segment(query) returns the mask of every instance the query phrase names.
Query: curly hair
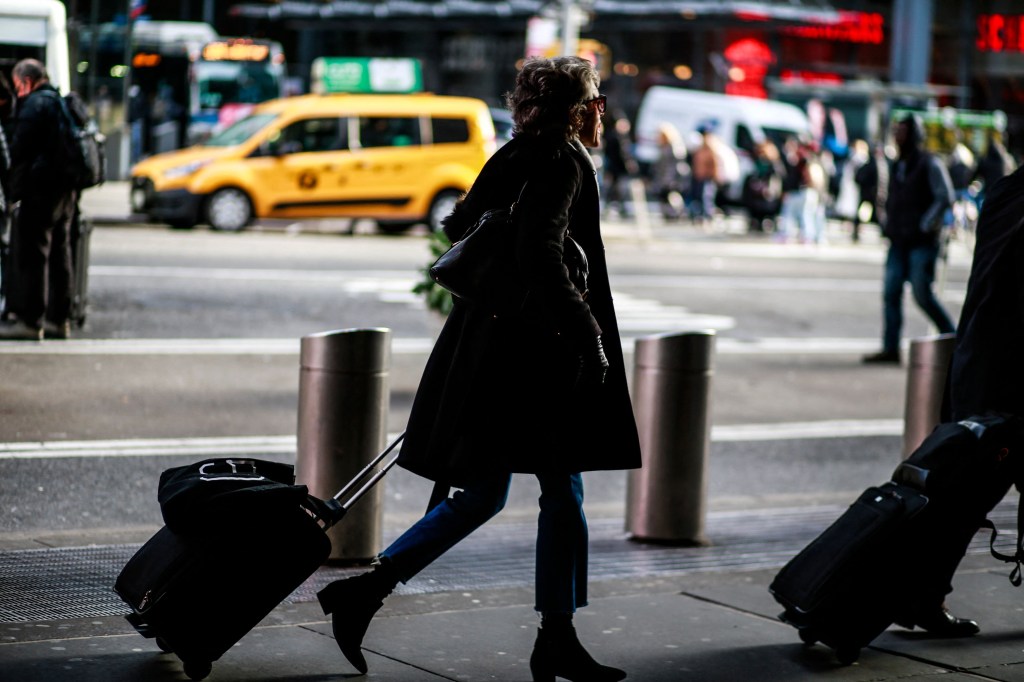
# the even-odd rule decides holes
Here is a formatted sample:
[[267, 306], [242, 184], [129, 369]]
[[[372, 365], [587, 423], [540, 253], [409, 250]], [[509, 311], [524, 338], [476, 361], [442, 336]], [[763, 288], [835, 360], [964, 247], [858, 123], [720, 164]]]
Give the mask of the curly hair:
[[586, 107], [582, 102], [592, 87], [596, 89], [601, 80], [594, 66], [587, 60], [577, 57], [558, 57], [552, 59], [534, 58], [527, 61], [517, 75], [514, 90], [505, 95], [506, 103], [512, 114], [514, 134], [537, 135], [547, 132], [560, 132], [568, 141], [577, 136], [583, 125]]

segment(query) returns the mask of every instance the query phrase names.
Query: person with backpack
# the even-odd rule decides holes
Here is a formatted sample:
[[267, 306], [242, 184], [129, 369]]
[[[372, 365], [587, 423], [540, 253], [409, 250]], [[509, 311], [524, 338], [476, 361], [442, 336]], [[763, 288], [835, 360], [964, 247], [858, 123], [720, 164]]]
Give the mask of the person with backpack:
[[70, 136], [63, 101], [58, 91], [50, 84], [45, 67], [38, 60], [26, 59], [17, 63], [12, 72], [17, 102], [10, 143], [11, 163], [9, 182], [10, 200], [17, 204], [17, 214], [12, 229], [11, 248], [12, 276], [8, 306], [10, 319], [0, 322], [0, 339], [42, 340], [45, 326], [53, 338], [69, 337], [73, 275], [70, 245], [70, 228], [77, 201], [76, 179], [67, 171], [71, 165]]

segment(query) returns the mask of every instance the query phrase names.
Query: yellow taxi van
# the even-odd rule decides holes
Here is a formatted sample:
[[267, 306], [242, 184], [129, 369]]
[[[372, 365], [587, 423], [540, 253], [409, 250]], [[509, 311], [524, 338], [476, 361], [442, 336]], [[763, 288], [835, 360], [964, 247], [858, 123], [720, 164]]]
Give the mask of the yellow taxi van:
[[154, 221], [185, 229], [204, 222], [216, 230], [235, 231], [244, 229], [254, 218], [292, 218], [345, 217], [374, 219], [383, 232], [396, 232], [424, 222], [435, 231], [461, 194], [467, 191], [496, 146], [494, 124], [486, 102], [472, 98], [419, 94], [402, 95], [314, 94], [269, 101], [254, 108], [252, 113], [196, 147], [151, 156], [132, 167], [131, 193], [132, 209]]

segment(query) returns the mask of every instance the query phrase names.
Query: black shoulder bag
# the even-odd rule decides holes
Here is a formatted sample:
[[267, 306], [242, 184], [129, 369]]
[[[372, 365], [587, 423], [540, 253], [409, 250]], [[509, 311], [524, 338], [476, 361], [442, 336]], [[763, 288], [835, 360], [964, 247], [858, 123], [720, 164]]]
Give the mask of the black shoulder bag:
[[514, 240], [514, 209], [521, 199], [526, 186], [525, 182], [516, 201], [507, 208], [492, 209], [483, 213], [460, 240], [456, 241], [429, 269], [430, 276], [438, 284], [460, 299], [471, 303], [488, 305], [497, 309], [505, 306], [514, 298], [523, 298], [526, 292], [515, 280], [511, 256]]

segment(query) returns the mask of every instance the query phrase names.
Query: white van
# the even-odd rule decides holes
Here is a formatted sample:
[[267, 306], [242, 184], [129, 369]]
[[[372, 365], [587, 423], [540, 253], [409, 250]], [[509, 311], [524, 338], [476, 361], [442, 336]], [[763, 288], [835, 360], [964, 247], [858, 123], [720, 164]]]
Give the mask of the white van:
[[635, 126], [637, 158], [642, 162], [651, 163], [657, 159], [658, 126], [664, 122], [672, 123], [691, 149], [698, 140], [697, 128], [703, 124], [713, 123], [718, 137], [736, 151], [740, 165], [740, 178], [726, 189], [726, 199], [737, 202], [741, 195], [743, 180], [753, 168], [752, 153], [755, 145], [767, 139], [772, 140], [781, 150], [786, 137], [793, 135], [809, 138], [811, 127], [807, 115], [799, 108], [793, 105], [776, 101], [654, 85], [645, 94], [639, 108]]

